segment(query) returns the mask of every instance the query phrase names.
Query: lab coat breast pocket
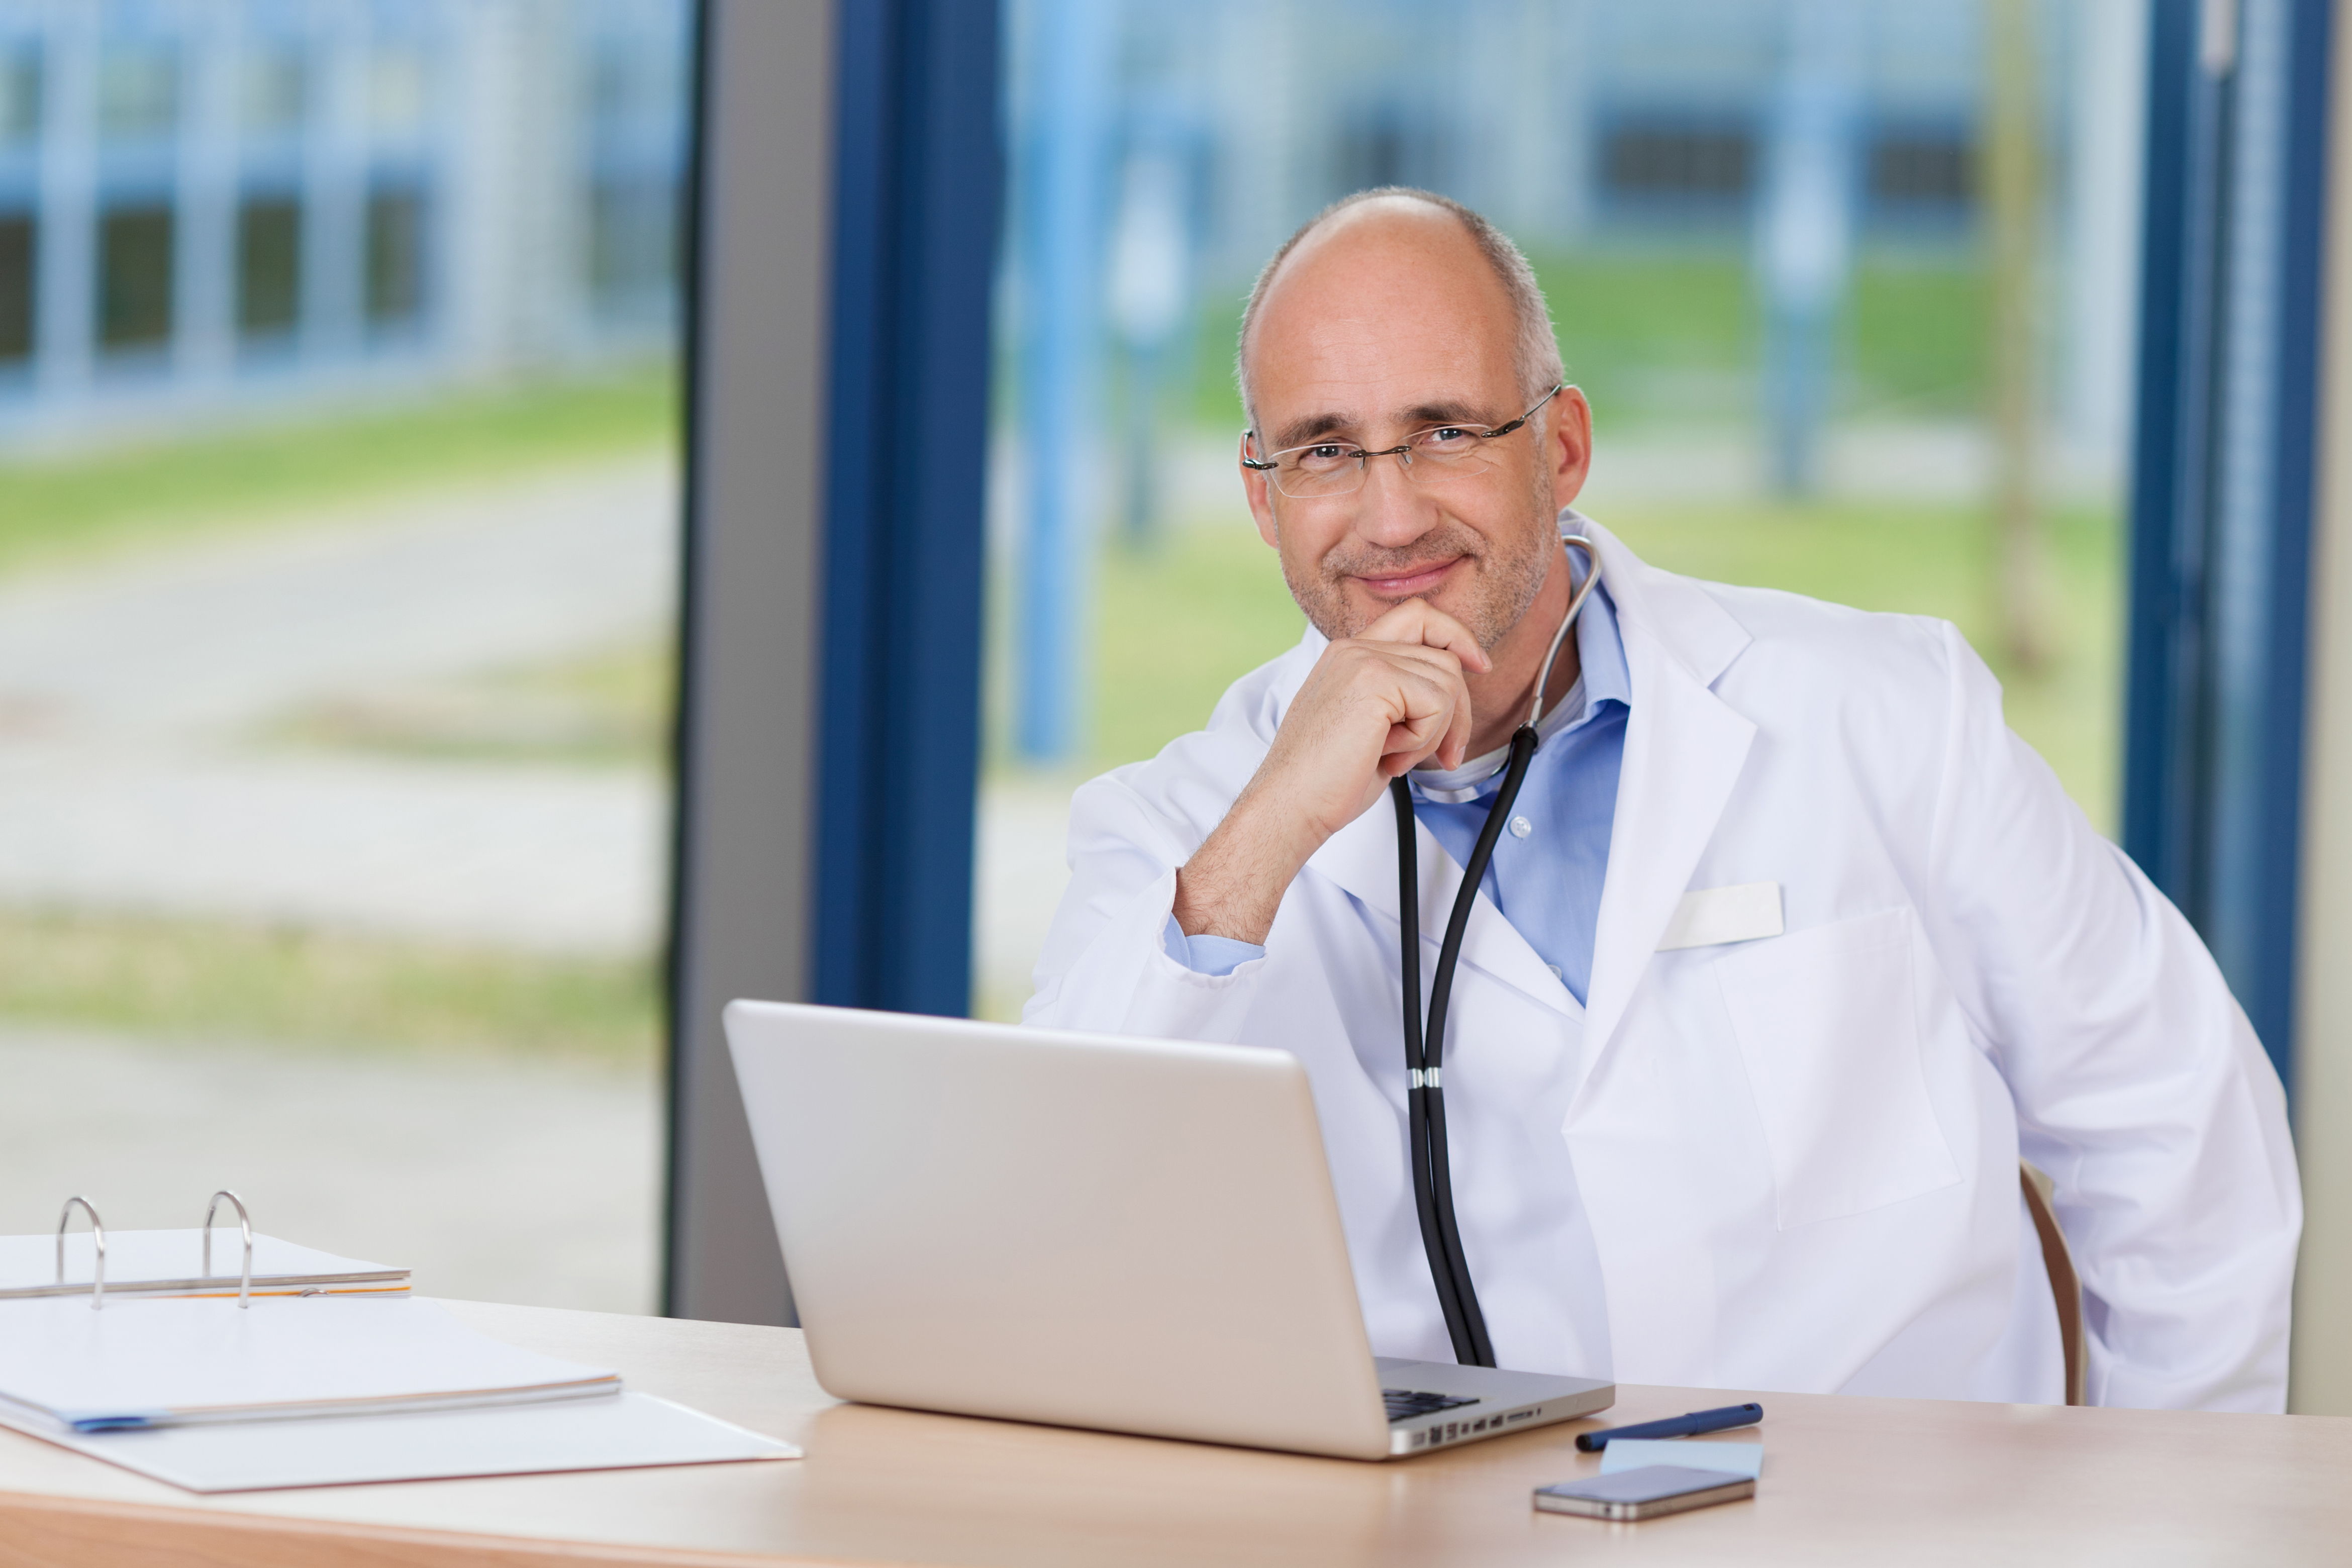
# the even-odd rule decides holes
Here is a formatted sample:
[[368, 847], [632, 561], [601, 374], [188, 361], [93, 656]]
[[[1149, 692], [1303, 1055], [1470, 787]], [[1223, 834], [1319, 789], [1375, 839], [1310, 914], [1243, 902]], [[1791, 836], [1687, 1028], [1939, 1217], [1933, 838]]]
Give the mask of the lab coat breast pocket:
[[1913, 975], [1912, 913], [1898, 909], [1799, 931], [1728, 954], [1713, 964], [1769, 1144], [1780, 1229], [1869, 1211], [1953, 1184], [1961, 1179], [1935, 1114], [1923, 1070]]

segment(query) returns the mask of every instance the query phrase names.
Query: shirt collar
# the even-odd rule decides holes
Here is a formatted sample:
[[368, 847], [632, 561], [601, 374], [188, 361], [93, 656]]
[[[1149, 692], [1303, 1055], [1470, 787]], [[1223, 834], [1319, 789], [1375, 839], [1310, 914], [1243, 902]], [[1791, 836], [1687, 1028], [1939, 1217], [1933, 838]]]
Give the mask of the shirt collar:
[[[1546, 741], [1592, 720], [1604, 702], [1614, 700], [1630, 710], [1632, 695], [1630, 675], [1612, 600], [1605, 580], [1590, 596], [1574, 626], [1580, 668], [1578, 680], [1556, 705], [1542, 715], [1538, 725], [1538, 741]], [[1451, 804], [1474, 799], [1497, 777], [1508, 753], [1507, 745], [1445, 772], [1416, 770], [1409, 776], [1415, 792], [1426, 799]], [[1570, 508], [1561, 513], [1562, 532], [1570, 532], [1584, 520]], [[1573, 584], [1582, 582], [1582, 553], [1570, 551]]]

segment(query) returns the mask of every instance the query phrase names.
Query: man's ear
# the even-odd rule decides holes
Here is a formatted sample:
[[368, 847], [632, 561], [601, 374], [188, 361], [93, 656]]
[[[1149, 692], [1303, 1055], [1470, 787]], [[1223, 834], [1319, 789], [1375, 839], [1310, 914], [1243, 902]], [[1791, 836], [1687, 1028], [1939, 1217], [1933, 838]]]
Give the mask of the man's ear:
[[1546, 456], [1552, 468], [1554, 505], [1561, 507], [1572, 505], [1589, 476], [1591, 455], [1592, 416], [1589, 403], [1580, 388], [1570, 385], [1553, 400], [1554, 416], [1548, 422]]
[[1241, 435], [1237, 462], [1247, 500], [1262, 541], [1270, 547], [1278, 549], [1278, 535], [1271, 504], [1267, 477], [1265, 472], [1249, 468], [1243, 460], [1251, 457], [1250, 433], [1245, 431]]

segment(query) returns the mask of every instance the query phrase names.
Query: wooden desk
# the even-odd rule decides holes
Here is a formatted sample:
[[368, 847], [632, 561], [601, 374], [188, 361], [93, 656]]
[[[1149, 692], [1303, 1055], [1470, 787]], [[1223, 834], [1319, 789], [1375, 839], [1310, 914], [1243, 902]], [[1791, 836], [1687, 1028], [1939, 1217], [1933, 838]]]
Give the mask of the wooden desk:
[[[2185, 1415], [1765, 1394], [1767, 1464], [1757, 1500], [1631, 1526], [1534, 1513], [1532, 1488], [1598, 1469], [1564, 1425], [1388, 1465], [1301, 1458], [835, 1405], [815, 1386], [797, 1331], [450, 1302], [480, 1330], [549, 1353], [617, 1366], [632, 1384], [807, 1447], [805, 1461], [391, 1485], [200, 1498], [0, 1430], [0, 1566], [17, 1568], [196, 1566], [515, 1568], [558, 1563], [713, 1564], [768, 1561], [1014, 1565], [1551, 1563], [1605, 1556], [1656, 1564], [1995, 1564], [2343, 1563], [2352, 1560], [2352, 1419]], [[1740, 1398], [1725, 1392], [1625, 1387], [1610, 1421], [1644, 1419]]]

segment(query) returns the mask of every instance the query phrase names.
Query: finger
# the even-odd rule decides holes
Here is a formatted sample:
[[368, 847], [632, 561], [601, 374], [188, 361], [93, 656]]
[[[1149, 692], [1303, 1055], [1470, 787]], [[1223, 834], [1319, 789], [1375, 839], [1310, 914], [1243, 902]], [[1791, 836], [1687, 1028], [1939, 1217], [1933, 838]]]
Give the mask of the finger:
[[1474, 720], [1472, 703], [1465, 679], [1457, 672], [1453, 678], [1454, 700], [1451, 707], [1449, 730], [1440, 752], [1446, 759], [1444, 765], [1449, 769], [1461, 767], [1468, 761], [1468, 747], [1473, 734]]
[[1381, 749], [1381, 759], [1384, 766], [1394, 763], [1389, 770], [1392, 773], [1415, 766], [1431, 756], [1445, 736], [1446, 731], [1434, 721], [1426, 720], [1419, 722], [1400, 722], [1391, 725]]
[[1492, 660], [1462, 622], [1420, 599], [1411, 599], [1393, 606], [1359, 634], [1359, 639], [1391, 644], [1414, 644], [1448, 650], [1466, 666], [1483, 674], [1492, 668]]
[[1458, 672], [1449, 672], [1444, 679], [1432, 679], [1415, 671], [1400, 671], [1391, 701], [1391, 722], [1382, 747], [1383, 763], [1402, 759], [1402, 766], [1391, 770], [1391, 776], [1434, 755], [1442, 768], [1458, 767], [1470, 731], [1466, 689]]
[[1464, 765], [1475, 719], [1465, 682], [1458, 665], [1448, 659], [1440, 667], [1399, 660], [1388, 671], [1395, 681], [1392, 710], [1400, 728], [1409, 730], [1415, 751], [1414, 764], [1433, 756], [1441, 768], [1450, 770]]

